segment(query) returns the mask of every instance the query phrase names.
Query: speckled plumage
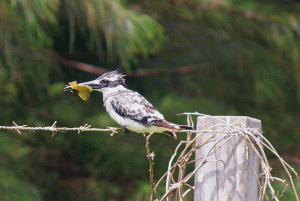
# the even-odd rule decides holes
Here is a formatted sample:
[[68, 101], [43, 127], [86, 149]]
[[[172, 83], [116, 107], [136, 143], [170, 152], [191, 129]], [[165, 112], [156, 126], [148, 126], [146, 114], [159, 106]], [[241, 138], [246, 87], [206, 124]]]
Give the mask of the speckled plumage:
[[[165, 121], [164, 116], [160, 113], [159, 113], [157, 109], [153, 107], [151, 103], [149, 102], [142, 96], [138, 93], [127, 89], [123, 89], [118, 92], [107, 94], [104, 98], [104, 104], [108, 112], [113, 119], [117, 121], [120, 125], [125, 126], [130, 130], [138, 132], [161, 132], [173, 130], [177, 130], [180, 128], [174, 124]], [[164, 121], [168, 127], [168, 128], [163, 127], [155, 125], [158, 123], [162, 124]]]
[[124, 75], [120, 73], [121, 72], [117, 70], [111, 72], [105, 73], [95, 80], [89, 82], [78, 84], [81, 85], [87, 85], [91, 86], [95, 90], [101, 91], [103, 94], [103, 101], [107, 111], [112, 118], [119, 124], [125, 127], [130, 130], [141, 133], [152, 133], [156, 132], [163, 133], [170, 135], [175, 138], [177, 137], [174, 131], [178, 131], [181, 129], [193, 129], [188, 126], [182, 126], [175, 124], [169, 122], [165, 120], [164, 116], [149, 102], [140, 94], [126, 88], [125, 80], [123, 77]]

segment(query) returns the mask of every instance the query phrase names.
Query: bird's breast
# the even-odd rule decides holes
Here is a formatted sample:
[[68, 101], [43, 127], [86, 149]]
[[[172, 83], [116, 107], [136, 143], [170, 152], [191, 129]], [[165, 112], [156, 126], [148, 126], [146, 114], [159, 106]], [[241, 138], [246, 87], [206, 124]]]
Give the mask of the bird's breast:
[[141, 123], [142, 122], [135, 121], [131, 119], [126, 117], [122, 117], [122, 116], [115, 112], [111, 104], [110, 105], [110, 101], [106, 101], [104, 105], [105, 105], [107, 111], [111, 117], [113, 119], [119, 124], [122, 126], [126, 126], [128, 129], [139, 133], [143, 133], [148, 132], [148, 133], [155, 132], [161, 132], [169, 130], [169, 129], [161, 127], [151, 126], [146, 126]]

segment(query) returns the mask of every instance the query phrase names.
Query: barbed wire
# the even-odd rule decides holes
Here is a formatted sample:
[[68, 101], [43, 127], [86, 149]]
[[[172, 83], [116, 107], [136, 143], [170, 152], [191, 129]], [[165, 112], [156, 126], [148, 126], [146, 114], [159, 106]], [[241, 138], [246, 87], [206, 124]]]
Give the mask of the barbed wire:
[[[111, 136], [122, 131], [122, 128], [115, 127], [99, 128], [91, 128], [91, 125], [87, 124], [83, 126], [70, 128], [68, 127], [56, 127], [57, 121], [54, 122], [51, 126], [41, 127], [30, 127], [26, 125], [18, 125], [14, 120], [13, 122], [14, 126], [0, 126], [0, 130], [16, 130], [20, 135], [22, 130], [28, 130], [33, 132], [36, 131], [51, 131], [52, 133], [52, 138], [57, 132], [70, 131], [78, 131], [78, 135], [82, 132], [92, 131], [103, 132], [112, 132]], [[209, 133], [214, 133], [215, 131], [216, 130], [206, 129], [204, 130], [183, 130], [177, 131], [179, 130], [174, 130], [174, 132], [195, 133], [204, 133], [202, 132]], [[192, 113], [191, 113], [185, 112], [187, 113], [176, 114], [179, 115], [187, 115], [188, 119], [191, 115], [200, 116], [211, 116], [204, 114], [196, 112]], [[218, 131], [222, 133], [234, 134], [240, 131], [237, 130], [235, 131]], [[223, 125], [227, 125], [225, 121]], [[217, 125], [221, 125], [223, 124], [219, 124]]]
[[[54, 137], [57, 132], [72, 131], [78, 131], [78, 134], [89, 131], [89, 132], [93, 131], [98, 132], [112, 132], [111, 136], [120, 132], [122, 129], [121, 127], [117, 127], [99, 128], [91, 128], [91, 125], [87, 124], [83, 126], [77, 127], [56, 127], [57, 121], [54, 122], [52, 126], [40, 127], [30, 127], [26, 125], [19, 125], [15, 122], [13, 121], [14, 126], [0, 126], [0, 130], [15, 130], [19, 133], [17, 134], [22, 134], [21, 131], [24, 130], [33, 131], [31, 132], [40, 131], [51, 131], [52, 133], [52, 137]], [[174, 132], [193, 133], [214, 133], [217, 131], [213, 130], [207, 129], [205, 130], [174, 130]], [[234, 131], [219, 131], [219, 133], [234, 134], [236, 134], [240, 131], [236, 130], [237, 131], [232, 130]]]
[[51, 131], [52, 133], [52, 137], [54, 137], [57, 132], [72, 131], [78, 131], [78, 135], [79, 134], [82, 132], [91, 131], [112, 132], [111, 135], [112, 136], [115, 134], [119, 133], [122, 129], [122, 128], [113, 127], [109, 127], [105, 129], [103, 128], [91, 128], [91, 125], [87, 124], [86, 124], [83, 126], [70, 128], [68, 127], [56, 127], [57, 121], [54, 122], [52, 126], [42, 127], [28, 127], [27, 125], [23, 125], [19, 126], [18, 124], [13, 121], [14, 126], [0, 126], [0, 130], [15, 130], [19, 133], [17, 134], [22, 134], [21, 131], [24, 130], [28, 130], [33, 132], [36, 131]]

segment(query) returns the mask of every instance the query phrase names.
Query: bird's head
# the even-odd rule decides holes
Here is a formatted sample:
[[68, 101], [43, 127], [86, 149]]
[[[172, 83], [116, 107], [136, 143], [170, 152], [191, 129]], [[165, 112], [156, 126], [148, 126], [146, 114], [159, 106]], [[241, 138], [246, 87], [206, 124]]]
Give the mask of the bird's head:
[[[99, 77], [96, 79], [92, 81], [81, 83], [78, 84], [78, 86], [88, 86], [92, 88], [92, 90], [100, 91], [103, 93], [110, 93], [115, 92], [119, 90], [122, 90], [126, 88], [125, 80], [123, 77], [126, 75], [122, 74], [122, 70], [118, 69], [118, 70], [108, 72], [103, 74]], [[65, 90], [72, 90], [72, 88], [71, 86], [67, 86], [66, 88], [65, 86]]]

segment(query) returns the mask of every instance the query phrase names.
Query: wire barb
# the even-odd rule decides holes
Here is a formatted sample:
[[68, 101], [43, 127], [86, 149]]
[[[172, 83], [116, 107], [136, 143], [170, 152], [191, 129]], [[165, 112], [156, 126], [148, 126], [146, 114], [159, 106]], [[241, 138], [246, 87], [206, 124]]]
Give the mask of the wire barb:
[[[248, 152], [251, 147], [259, 158], [261, 169], [261, 173], [256, 175], [259, 186], [259, 201], [266, 199], [268, 200], [266, 193], [268, 188], [273, 199], [279, 201], [285, 193], [287, 187], [286, 185], [280, 196], [273, 188], [273, 182], [279, 181], [284, 183], [288, 181], [275, 177], [271, 175], [271, 168], [268, 162], [264, 149], [266, 148], [272, 152], [279, 160], [289, 178], [289, 183], [290, 183], [294, 192], [295, 200], [299, 200], [291, 174], [292, 171], [298, 179], [298, 175], [293, 168], [288, 165], [279, 155], [269, 141], [262, 135], [262, 131], [257, 128], [243, 128], [240, 126], [240, 122], [229, 123], [220, 119], [217, 117], [213, 117], [222, 122], [209, 128], [206, 128], [202, 130], [192, 131], [184, 131], [187, 135], [187, 141], [180, 141], [169, 161], [167, 172], [157, 181], [154, 188], [154, 192], [164, 180], [166, 181], [165, 194], [161, 196], [160, 201], [164, 201], [173, 200], [172, 197], [175, 196], [177, 200], [182, 200], [189, 192], [193, 192], [195, 188], [191, 179], [195, 177], [197, 171], [208, 163], [221, 161], [220, 160], [214, 161], [208, 161], [207, 158], [212, 155], [233, 137], [237, 136], [245, 139], [245, 148]], [[209, 143], [211, 143], [206, 154], [203, 158], [191, 159], [191, 156], [196, 152], [194, 151]], [[208, 115], [197, 113], [183, 113], [178, 115], [187, 115], [188, 125], [193, 125], [191, 115], [200, 116], [210, 116]], [[209, 137], [205, 138], [202, 138], [202, 144], [196, 146], [196, 140], [205, 133], [210, 133]], [[186, 172], [186, 167], [191, 164], [193, 164], [197, 161], [199, 161], [198, 165], [190, 172]], [[215, 137], [216, 133], [223, 134], [222, 137]], [[245, 167], [253, 170], [253, 168], [250, 164]], [[197, 132], [197, 135], [193, 137], [189, 134]], [[248, 154], [245, 154], [246, 160], [250, 160]], [[223, 128], [216, 131], [215, 128]], [[230, 127], [230, 132], [226, 129]]]
[[29, 127], [26, 125], [19, 126], [14, 120], [13, 123], [14, 126], [0, 126], [0, 130], [15, 130], [19, 133], [17, 134], [22, 134], [21, 130], [22, 131], [27, 130], [32, 132], [39, 131], [51, 131], [51, 136], [53, 137], [58, 133], [56, 132], [73, 131], [78, 131], [78, 134], [89, 131], [106, 132], [112, 132], [111, 136], [113, 136], [115, 134], [120, 132], [120, 128], [110, 127], [106, 128], [108, 129], [96, 128], [92, 128], [91, 125], [87, 124], [86, 124], [83, 126], [70, 128], [66, 127], [57, 127], [57, 121], [54, 122], [51, 126], [43, 127]]

